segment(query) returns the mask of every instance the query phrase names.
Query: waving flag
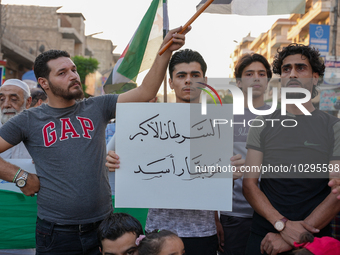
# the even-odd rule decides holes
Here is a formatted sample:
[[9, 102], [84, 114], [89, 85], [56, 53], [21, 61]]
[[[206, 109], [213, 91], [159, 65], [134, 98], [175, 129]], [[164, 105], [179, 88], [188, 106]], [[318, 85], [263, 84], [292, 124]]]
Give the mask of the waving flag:
[[[227, 14], [250, 15], [275, 15], [296, 13], [301, 14], [305, 14], [305, 7], [306, 1], [304, 0], [249, 0], [215, 0], [204, 12], [210, 13]], [[207, 0], [202, 0], [197, 7], [198, 10]]]
[[[166, 0], [153, 0], [148, 10], [142, 20], [135, 33], [119, 59], [104, 85], [104, 89], [105, 93], [112, 93], [122, 88], [127, 83], [131, 89], [131, 84], [135, 84], [136, 78], [139, 73], [150, 68], [155, 58], [163, 39], [163, 28], [168, 26], [167, 18]], [[162, 13], [164, 8], [164, 14]]]

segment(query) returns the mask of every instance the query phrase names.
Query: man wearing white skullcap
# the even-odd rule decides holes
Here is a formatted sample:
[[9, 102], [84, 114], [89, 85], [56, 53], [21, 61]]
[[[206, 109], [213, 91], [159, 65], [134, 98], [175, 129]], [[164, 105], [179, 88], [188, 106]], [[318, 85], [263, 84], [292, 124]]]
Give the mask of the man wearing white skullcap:
[[[5, 123], [11, 118], [20, 113], [24, 110], [29, 108], [32, 100], [30, 95], [30, 91], [28, 85], [24, 82], [20, 80], [16, 79], [7, 79], [4, 83], [0, 88], [0, 99], [1, 121], [0, 126]], [[17, 145], [2, 153], [0, 153], [0, 157], [4, 159], [32, 159], [26, 148], [22, 141]], [[0, 252], [2, 254], [10, 254], [15, 255], [19, 254], [24, 255], [31, 255], [35, 254], [35, 249], [2, 249]], [[20, 230], [20, 226], [13, 226], [16, 227]], [[18, 230], [17, 234], [22, 234]]]
[[[0, 127], [5, 123], [11, 118], [20, 113], [24, 110], [29, 108], [31, 103], [32, 99], [30, 95], [30, 91], [28, 85], [24, 82], [20, 80], [16, 79], [8, 79], [4, 83], [0, 88], [0, 121], [1, 119]], [[2, 158], [10, 159], [14, 158], [29, 159], [31, 158], [23, 143], [21, 143], [0, 154]]]
[[31, 99], [30, 92], [28, 85], [22, 81], [17, 79], [10, 79], [5, 81], [5, 82], [0, 88], [0, 97], [1, 119], [1, 123], [3, 124], [11, 118], [21, 112], [25, 109], [28, 109], [31, 103]]

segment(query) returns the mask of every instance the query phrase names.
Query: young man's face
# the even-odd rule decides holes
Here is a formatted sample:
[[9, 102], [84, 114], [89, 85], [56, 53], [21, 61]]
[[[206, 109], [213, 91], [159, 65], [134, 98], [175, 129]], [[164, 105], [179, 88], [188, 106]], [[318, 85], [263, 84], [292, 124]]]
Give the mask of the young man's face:
[[204, 86], [196, 82], [206, 82], [201, 66], [198, 62], [190, 62], [189, 64], [185, 63], [182, 63], [175, 65], [174, 70], [172, 74], [173, 77], [169, 79], [169, 84], [171, 88], [175, 91], [176, 99], [176, 103], [199, 103], [199, 99], [201, 91], [198, 87]]
[[101, 253], [104, 255], [136, 255], [137, 253], [137, 246], [135, 242], [137, 237], [135, 233], [131, 232], [128, 232], [123, 235], [115, 240], [114, 241], [107, 239], [102, 240], [102, 246]]
[[[317, 85], [319, 76], [319, 74], [314, 72], [313, 71], [308, 59], [304, 56], [300, 54], [296, 54], [294, 55], [290, 55], [285, 58], [282, 63], [281, 70], [281, 83], [282, 87], [293, 87], [304, 88], [312, 92], [313, 85]], [[299, 94], [298, 92], [293, 94]]]
[[247, 95], [248, 91], [248, 88], [251, 87], [252, 89], [252, 94], [253, 98], [257, 98], [258, 97], [263, 96], [267, 87], [268, 83], [267, 71], [264, 65], [260, 62], [254, 62], [249, 65], [245, 67], [242, 73], [241, 79], [237, 81], [237, 84], [239, 88], [241, 88], [244, 94]]
[[[78, 99], [82, 97], [83, 93], [81, 85], [80, 78], [75, 65], [71, 59], [66, 57], [60, 57], [56, 59], [50, 60], [47, 64], [51, 70], [48, 79], [44, 79], [47, 84], [46, 84], [51, 91], [54, 96], [63, 98], [67, 100]], [[42, 84], [42, 85], [46, 92], [46, 87]]]

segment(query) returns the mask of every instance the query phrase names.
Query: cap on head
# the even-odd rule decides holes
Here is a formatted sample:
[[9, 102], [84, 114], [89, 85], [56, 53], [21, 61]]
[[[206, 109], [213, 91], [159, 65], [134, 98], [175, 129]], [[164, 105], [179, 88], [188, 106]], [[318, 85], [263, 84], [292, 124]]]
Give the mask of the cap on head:
[[9, 79], [5, 81], [1, 86], [2, 87], [9, 85], [13, 85], [19, 87], [23, 90], [30, 96], [30, 90], [28, 85], [24, 82], [18, 79]]

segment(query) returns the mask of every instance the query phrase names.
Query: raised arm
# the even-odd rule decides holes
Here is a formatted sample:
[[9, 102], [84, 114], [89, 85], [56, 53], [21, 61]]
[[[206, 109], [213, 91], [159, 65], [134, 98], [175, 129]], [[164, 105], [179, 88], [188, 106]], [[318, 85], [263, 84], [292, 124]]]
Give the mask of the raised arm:
[[171, 57], [173, 51], [180, 49], [185, 43], [185, 34], [191, 29], [189, 29], [182, 34], [176, 34], [183, 28], [179, 27], [168, 32], [161, 46], [161, 47], [166, 43], [173, 37], [174, 42], [166, 52], [160, 56], [157, 54], [156, 58], [151, 68], [140, 86], [134, 89], [119, 95], [118, 99], [118, 103], [127, 102], [146, 102], [150, 100], [155, 97], [164, 78], [169, 61]]

